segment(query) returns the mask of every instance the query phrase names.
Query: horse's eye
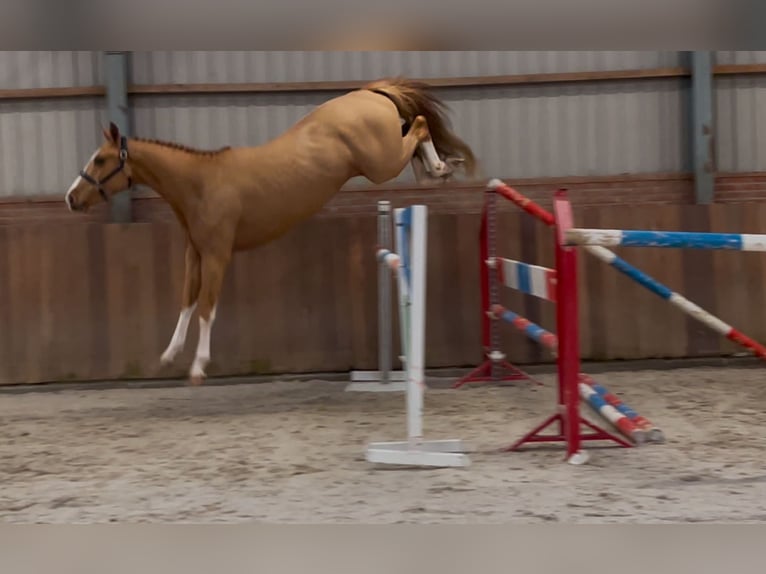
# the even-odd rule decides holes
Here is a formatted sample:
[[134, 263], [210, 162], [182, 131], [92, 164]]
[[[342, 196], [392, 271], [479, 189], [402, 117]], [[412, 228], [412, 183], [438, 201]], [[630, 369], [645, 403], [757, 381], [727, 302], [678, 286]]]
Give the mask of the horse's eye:
[[98, 157], [94, 158], [94, 165], [98, 167], [103, 166], [105, 162], [105, 159], [102, 157]]

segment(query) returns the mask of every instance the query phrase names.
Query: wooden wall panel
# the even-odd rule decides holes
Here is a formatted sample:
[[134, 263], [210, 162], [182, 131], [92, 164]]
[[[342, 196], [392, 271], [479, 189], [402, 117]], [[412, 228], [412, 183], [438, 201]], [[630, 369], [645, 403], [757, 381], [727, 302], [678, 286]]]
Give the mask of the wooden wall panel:
[[[172, 222], [114, 225], [91, 222], [80, 224], [37, 221], [0, 225], [0, 384], [68, 380], [97, 380], [115, 378], [184, 377], [193, 355], [198, 331], [197, 319], [192, 321], [186, 348], [172, 367], [161, 369], [158, 358], [170, 340], [179, 313], [185, 245], [178, 226]], [[343, 371], [377, 367], [377, 276], [375, 259], [376, 221], [372, 213], [355, 218], [327, 216], [311, 220], [274, 243], [252, 252], [236, 253], [226, 276], [213, 333], [211, 375]], [[579, 252], [582, 352], [585, 359], [625, 359], [696, 356], [740, 351], [597, 259]], [[432, 213], [429, 220], [427, 350], [428, 367], [470, 367], [481, 361], [478, 271], [479, 214], [473, 213]], [[615, 251], [632, 263], [760, 341], [766, 340], [766, 256], [755, 253], [623, 248]], [[577, 224], [590, 227], [668, 229], [766, 233], [766, 203], [730, 204], [709, 206], [647, 205], [584, 207], [575, 210]], [[516, 210], [503, 210], [498, 216], [498, 255], [547, 266], [554, 266], [552, 230]], [[555, 330], [555, 307], [549, 303], [505, 289], [501, 291], [501, 303], [548, 329]], [[526, 363], [553, 360], [510, 326], [501, 325], [503, 346], [511, 361]], [[398, 340], [398, 315], [393, 315], [393, 333]]]

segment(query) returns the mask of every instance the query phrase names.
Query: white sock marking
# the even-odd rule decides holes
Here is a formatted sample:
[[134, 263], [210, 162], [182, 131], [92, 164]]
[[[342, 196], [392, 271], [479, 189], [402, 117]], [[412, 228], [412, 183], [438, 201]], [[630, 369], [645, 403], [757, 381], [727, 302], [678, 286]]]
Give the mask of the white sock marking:
[[210, 359], [210, 349], [211, 331], [212, 325], [215, 319], [215, 306], [210, 315], [209, 321], [205, 321], [201, 316], [199, 320], [199, 338], [195, 358], [192, 365], [190, 373], [192, 377], [205, 377], [204, 369]]
[[164, 363], [172, 362], [179, 352], [183, 349], [185, 342], [191, 317], [197, 305], [196, 301], [192, 305], [181, 310], [174, 333], [168, 346], [162, 355], [161, 360]]

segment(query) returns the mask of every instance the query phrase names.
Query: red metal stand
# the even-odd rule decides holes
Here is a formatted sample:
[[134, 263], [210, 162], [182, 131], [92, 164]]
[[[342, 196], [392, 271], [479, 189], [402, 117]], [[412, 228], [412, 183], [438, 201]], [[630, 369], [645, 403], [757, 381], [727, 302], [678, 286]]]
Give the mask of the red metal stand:
[[[574, 464], [582, 464], [588, 459], [582, 448], [582, 441], [607, 440], [629, 448], [634, 445], [600, 428], [580, 416], [580, 399], [578, 390], [580, 369], [578, 317], [577, 254], [575, 247], [564, 247], [563, 234], [564, 230], [573, 227], [571, 207], [567, 199], [565, 190], [561, 189], [556, 192], [554, 203], [556, 222], [556, 243], [555, 247], [557, 278], [557, 300], [556, 313], [558, 344], [557, 362], [559, 383], [558, 388], [558, 405], [557, 412], [549, 417], [516, 442], [503, 450], [507, 452], [515, 450], [527, 443], [552, 442], [566, 442], [566, 460]], [[557, 422], [559, 432], [554, 435], [544, 435], [539, 432]], [[587, 434], [582, 433], [582, 424], [595, 432]]]
[[540, 384], [525, 373], [504, 359], [500, 360], [493, 360], [489, 357], [480, 365], [453, 384], [452, 388], [459, 388], [466, 384], [472, 383], [528, 380]]
[[[576, 426], [575, 434], [577, 447], [573, 449], [566, 433], [566, 424], [565, 415], [555, 413], [516, 442], [501, 451], [510, 452], [516, 450], [525, 443], [567, 442], [567, 460], [572, 460], [572, 454], [583, 454], [579, 444], [586, 441], [605, 440], [614, 441], [625, 447], [633, 447], [633, 445], [622, 439], [605, 431], [578, 415], [579, 421]], [[558, 421], [558, 433], [547, 435], [538, 433]], [[593, 433], [583, 434], [578, 424], [582, 424], [592, 429]]]
[[497, 329], [497, 319], [491, 318], [490, 310], [492, 305], [497, 303], [497, 270], [489, 266], [489, 260], [495, 258], [495, 236], [496, 200], [494, 191], [487, 191], [485, 196], [480, 229], [480, 280], [482, 319], [482, 342], [486, 360], [476, 368], [453, 384], [451, 388], [459, 388], [466, 384], [474, 383], [528, 380], [537, 384], [541, 384], [506, 360], [504, 354], [499, 349], [499, 335]]

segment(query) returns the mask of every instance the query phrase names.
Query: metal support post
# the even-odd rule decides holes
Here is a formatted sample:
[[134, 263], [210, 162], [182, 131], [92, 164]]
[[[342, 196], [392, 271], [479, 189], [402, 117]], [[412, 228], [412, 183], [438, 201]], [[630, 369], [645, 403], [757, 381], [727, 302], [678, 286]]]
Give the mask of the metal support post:
[[[128, 52], [120, 51], [105, 51], [104, 56], [104, 72], [106, 87], [107, 108], [109, 120], [115, 123], [124, 135], [130, 135], [128, 96], [127, 92], [128, 78]], [[131, 197], [132, 190], [128, 190], [114, 196], [111, 203], [111, 211], [112, 221], [116, 223], [127, 223], [132, 220]]]
[[712, 57], [710, 51], [692, 51], [691, 56], [691, 66], [692, 76], [690, 96], [691, 100], [692, 130], [692, 159], [694, 175], [695, 203], [700, 204], [711, 204], [714, 199], [715, 168], [714, 151], [713, 92]]

